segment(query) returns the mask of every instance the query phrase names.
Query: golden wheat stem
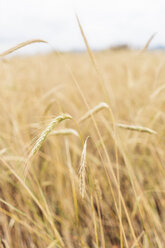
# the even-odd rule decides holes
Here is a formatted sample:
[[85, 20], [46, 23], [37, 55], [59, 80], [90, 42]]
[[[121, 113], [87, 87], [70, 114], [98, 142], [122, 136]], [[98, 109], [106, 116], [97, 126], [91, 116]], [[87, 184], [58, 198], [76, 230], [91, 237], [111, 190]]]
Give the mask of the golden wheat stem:
[[78, 137], [79, 137], [79, 136], [78, 132], [74, 129], [68, 128], [64, 128], [66, 129], [62, 129], [56, 130], [51, 132], [50, 135], [74, 135]]
[[70, 179], [72, 188], [72, 192], [74, 205], [75, 211], [76, 222], [78, 225], [79, 221], [79, 215], [78, 211], [79, 213], [78, 205], [77, 196], [75, 184], [75, 179], [77, 179], [76, 176], [77, 176], [72, 166], [71, 158], [70, 153], [68, 140], [66, 137], [65, 139], [66, 154], [67, 160], [67, 166], [69, 170]]
[[150, 97], [152, 99], [156, 97], [159, 93], [165, 89], [165, 85], [164, 84], [162, 85], [157, 89], [156, 89]]
[[70, 174], [73, 174], [71, 175], [75, 174], [74, 170], [72, 166], [71, 158], [70, 153], [68, 140], [69, 139], [65, 138], [65, 142], [66, 152], [67, 162], [67, 166], [69, 170]]
[[144, 46], [140, 51], [139, 54], [141, 54], [145, 52], [148, 48], [150, 44], [154, 37], [155, 37], [156, 33], [152, 34], [151, 36]]
[[98, 231], [96, 218], [94, 206], [92, 194], [91, 196], [91, 205], [93, 218], [93, 222], [95, 234], [96, 244], [96, 248], [99, 248], [99, 244]]
[[34, 43], [48, 43], [47, 41], [39, 39], [32, 39], [34, 40], [30, 40], [20, 43], [17, 45], [7, 50], [2, 53], [0, 53], [0, 57], [6, 56], [7, 55], [21, 48]]

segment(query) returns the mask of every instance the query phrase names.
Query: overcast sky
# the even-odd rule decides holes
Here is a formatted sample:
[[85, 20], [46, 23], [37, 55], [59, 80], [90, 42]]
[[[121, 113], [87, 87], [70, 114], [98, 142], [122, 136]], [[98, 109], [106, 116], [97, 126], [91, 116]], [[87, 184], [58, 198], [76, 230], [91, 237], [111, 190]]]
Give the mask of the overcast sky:
[[[91, 47], [94, 49], [102, 49], [117, 44], [124, 44], [126, 43], [138, 47], [143, 46], [151, 35], [156, 32], [157, 34], [152, 42], [151, 47], [159, 45], [165, 45], [165, 30], [164, 26], [165, 22], [165, 0], [91, 0], [10, 0], [0, 0], [0, 51], [23, 41], [38, 38], [45, 39], [54, 46], [52, 47], [62, 50], [67, 50], [84, 49], [84, 44], [77, 25], [75, 15], [75, 11], [79, 17], [87, 38]], [[28, 48], [23, 48], [23, 51], [27, 51], [38, 50], [43, 52], [52, 49], [44, 44], [40, 45], [36, 44]]]

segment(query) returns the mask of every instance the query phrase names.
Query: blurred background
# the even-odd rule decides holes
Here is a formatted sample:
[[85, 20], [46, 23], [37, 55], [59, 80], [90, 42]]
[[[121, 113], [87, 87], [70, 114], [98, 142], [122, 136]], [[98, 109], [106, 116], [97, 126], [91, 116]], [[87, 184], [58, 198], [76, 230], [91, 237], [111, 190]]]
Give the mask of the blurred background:
[[[40, 38], [48, 41], [55, 49], [59, 49], [63, 51], [81, 51], [85, 49], [84, 43], [81, 36], [75, 17], [75, 12], [79, 17], [82, 25], [91, 48], [95, 50], [104, 49], [114, 46], [121, 45], [126, 45], [138, 48], [142, 47], [153, 33], [158, 33], [150, 45], [150, 49], [163, 49], [165, 46], [165, 34], [164, 29], [165, 17], [164, 13], [165, 9], [165, 1], [161, 0], [118, 0], [114, 1], [108, 0], [77, 0], [73, 1], [69, 0], [49, 0], [45, 1], [37, 0], [0, 0], [0, 52], [14, 45], [27, 40], [32, 39]], [[51, 51], [52, 47], [48, 45], [38, 44], [34, 44], [34, 45], [20, 50], [16, 53], [23, 53], [46, 52]]]

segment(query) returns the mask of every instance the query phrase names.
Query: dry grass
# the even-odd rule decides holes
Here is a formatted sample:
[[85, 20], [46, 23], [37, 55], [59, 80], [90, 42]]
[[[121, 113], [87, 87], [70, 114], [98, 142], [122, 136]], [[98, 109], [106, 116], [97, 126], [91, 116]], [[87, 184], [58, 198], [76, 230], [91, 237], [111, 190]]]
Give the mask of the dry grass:
[[[0, 247], [11, 247], [15, 248], [30, 247], [64, 247], [73, 248], [118, 247], [141, 248], [152, 247], [163, 248], [165, 243], [165, 181], [164, 158], [165, 144], [164, 140], [165, 130], [165, 115], [164, 84], [165, 72], [164, 53], [154, 52], [149, 52], [145, 50], [139, 54], [135, 51], [104, 51], [91, 54], [92, 64], [87, 53], [76, 54], [64, 53], [60, 56], [56, 53], [40, 56], [6, 58], [0, 61], [0, 81], [1, 85], [0, 112], [0, 154], [1, 158], [0, 189], [0, 232], [1, 242]], [[72, 121], [63, 121], [53, 130], [56, 118], [63, 113], [69, 113], [72, 117]], [[30, 169], [24, 182], [24, 169], [30, 153], [31, 155], [29, 162]], [[83, 149], [82, 147], [87, 136], [91, 136], [86, 147], [86, 141]], [[81, 160], [81, 174], [78, 173]], [[149, 135], [155, 131], [157, 135]], [[88, 163], [86, 168], [86, 154]], [[101, 88], [101, 79], [104, 84]], [[115, 130], [113, 124], [117, 125]], [[114, 117], [112, 122], [112, 112]]]

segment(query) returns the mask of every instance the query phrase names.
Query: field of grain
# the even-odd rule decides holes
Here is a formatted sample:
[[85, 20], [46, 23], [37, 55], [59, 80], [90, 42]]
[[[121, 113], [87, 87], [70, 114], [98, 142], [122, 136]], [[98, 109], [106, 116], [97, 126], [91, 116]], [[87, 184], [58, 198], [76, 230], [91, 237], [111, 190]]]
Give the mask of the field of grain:
[[92, 61], [88, 53], [64, 53], [60, 54], [55, 52], [45, 55], [38, 55], [26, 57], [2, 57], [0, 63], [0, 229], [1, 247], [22, 248], [46, 248], [60, 247], [73, 248], [117, 248], [121, 247], [132, 248], [138, 247], [145, 248], [151, 247], [163, 248], [165, 244], [165, 156], [165, 53], [161, 52], [116, 51], [110, 51], [94, 52], [95, 61]]

